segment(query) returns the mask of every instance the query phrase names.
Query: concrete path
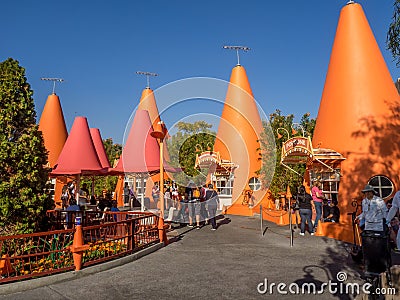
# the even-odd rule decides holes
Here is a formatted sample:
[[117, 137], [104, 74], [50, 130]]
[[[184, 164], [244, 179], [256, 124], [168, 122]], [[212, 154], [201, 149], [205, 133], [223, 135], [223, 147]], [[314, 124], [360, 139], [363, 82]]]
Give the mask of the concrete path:
[[[137, 260], [100, 272], [74, 279], [61, 274], [59, 278], [64, 281], [26, 291], [0, 296], [0, 299], [94, 299], [98, 300], [105, 299], [219, 299], [355, 299], [345, 293], [345, 283], [352, 283], [362, 285], [363, 281], [360, 277], [361, 270], [349, 257], [350, 245], [329, 238], [306, 235], [300, 237], [297, 230], [295, 234], [294, 246], [290, 247], [289, 231], [287, 226], [281, 227], [271, 223], [264, 223], [267, 228], [264, 236], [261, 235], [260, 220], [255, 217], [226, 216], [219, 220], [218, 230], [212, 231], [209, 225], [198, 230], [187, 227], [175, 230], [181, 233], [173, 243]], [[314, 285], [320, 290], [325, 282], [326, 286], [321, 295], [293, 294], [288, 287], [294, 292], [297, 286], [306, 288], [305, 292]], [[330, 294], [328, 286], [329, 282], [336, 284], [338, 291], [342, 282], [343, 293]], [[277, 286], [280, 282], [285, 295], [278, 292]], [[330, 285], [333, 290], [336, 285]]]

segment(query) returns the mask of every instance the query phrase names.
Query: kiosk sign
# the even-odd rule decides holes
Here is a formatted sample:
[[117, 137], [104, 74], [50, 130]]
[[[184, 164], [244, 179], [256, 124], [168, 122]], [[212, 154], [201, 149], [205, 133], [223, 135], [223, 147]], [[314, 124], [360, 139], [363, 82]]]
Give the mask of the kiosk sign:
[[294, 137], [285, 142], [283, 145], [282, 151], [283, 153], [282, 157], [288, 156], [292, 153], [295, 155], [306, 155], [312, 157], [312, 151], [311, 142], [309, 138], [301, 137]]

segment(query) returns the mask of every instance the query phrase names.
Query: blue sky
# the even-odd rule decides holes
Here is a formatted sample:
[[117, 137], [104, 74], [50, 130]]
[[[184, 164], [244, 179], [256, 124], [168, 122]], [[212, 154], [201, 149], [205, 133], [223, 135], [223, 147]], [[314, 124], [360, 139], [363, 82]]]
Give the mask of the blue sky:
[[[10, 57], [17, 59], [26, 70], [28, 80], [33, 89], [38, 121], [48, 95], [52, 90], [52, 84], [40, 80], [41, 77], [62, 77], [66, 82], [56, 85], [56, 92], [61, 101], [68, 130], [71, 126], [75, 116], [87, 116], [90, 126], [99, 128], [103, 138], [112, 137], [115, 142], [121, 143], [127, 122], [139, 101], [142, 89], [146, 87], [146, 78], [135, 74], [137, 70], [155, 72], [160, 76], [151, 79], [150, 86], [155, 90], [174, 81], [197, 76], [229, 80], [231, 70], [236, 64], [236, 52], [221, 49], [223, 45], [244, 45], [250, 47], [251, 51], [241, 54], [241, 63], [246, 69], [254, 95], [260, 106], [267, 115], [279, 109], [285, 114], [293, 113], [298, 120], [303, 113], [310, 112], [312, 117], [316, 117], [328, 66], [332, 45], [341, 8], [346, 4], [347, 0], [225, 1], [121, 1], [86, 1], [78, 0], [58, 1], [7, 0], [1, 2], [1, 15], [0, 61]], [[398, 71], [385, 44], [387, 28], [391, 20], [394, 0], [359, 0], [364, 10], [393, 78], [399, 77]], [[190, 117], [202, 108], [204, 112], [219, 116], [223, 105], [210, 103], [205, 110], [202, 104], [192, 103], [165, 115], [164, 121], [170, 126], [180, 120], [188, 121], [195, 120]]]

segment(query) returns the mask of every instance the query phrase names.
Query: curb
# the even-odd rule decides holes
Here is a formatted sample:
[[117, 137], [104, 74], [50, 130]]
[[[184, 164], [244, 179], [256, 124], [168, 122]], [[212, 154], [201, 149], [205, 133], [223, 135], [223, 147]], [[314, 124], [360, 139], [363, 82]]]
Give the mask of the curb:
[[134, 261], [140, 258], [158, 250], [165, 246], [162, 242], [149, 247], [127, 256], [103, 263], [85, 268], [79, 271], [71, 271], [63, 273], [46, 276], [34, 279], [30, 279], [22, 281], [16, 282], [7, 283], [0, 286], [0, 295], [4, 295], [21, 292], [59, 283], [65, 281], [78, 279], [96, 273], [111, 269]]

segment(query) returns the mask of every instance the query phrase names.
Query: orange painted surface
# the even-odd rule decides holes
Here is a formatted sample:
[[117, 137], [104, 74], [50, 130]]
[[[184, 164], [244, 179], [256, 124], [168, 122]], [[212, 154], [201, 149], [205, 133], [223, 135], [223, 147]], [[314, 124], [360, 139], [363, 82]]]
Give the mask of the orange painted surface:
[[39, 130], [42, 131], [45, 146], [49, 153], [48, 156], [48, 160], [50, 164], [50, 167], [54, 167], [61, 152], [66, 140], [68, 135], [62, 110], [59, 98], [56, 94], [52, 94], [48, 96], [48, 97], [41, 116], [39, 123]]
[[139, 103], [138, 110], [148, 110], [151, 122], [151, 123], [154, 129], [158, 127], [158, 123], [160, 120], [159, 112], [157, 107], [156, 102], [154, 95], [153, 90], [149, 88], [145, 88], [142, 92], [141, 98]]
[[351, 205], [352, 198], [362, 197], [360, 192], [370, 178], [375, 175], [386, 175], [394, 181], [397, 190], [399, 188], [400, 160], [400, 149], [396, 146], [400, 138], [400, 122], [398, 118], [399, 96], [376, 41], [360, 4], [355, 3], [344, 6], [340, 15], [325, 83], [318, 114], [313, 139], [313, 146], [332, 149], [342, 154], [346, 159], [342, 164], [342, 176], [340, 184], [338, 200], [341, 211], [341, 222], [348, 224], [344, 226], [329, 226], [324, 224], [325, 235], [334, 235], [340, 239], [348, 237], [348, 233], [351, 229], [351, 220], [347, 213], [355, 210]]
[[[45, 146], [48, 152], [48, 160], [50, 167], [54, 167], [66, 141], [68, 136], [62, 109], [59, 97], [55, 94], [48, 95], [48, 97], [40, 118], [39, 125], [39, 130], [42, 131]], [[66, 181], [63, 177], [56, 180], [54, 195], [54, 201], [57, 207], [61, 207], [59, 206], [61, 196], [62, 188]]]
[[119, 176], [118, 179], [115, 190], [114, 198], [113, 199], [117, 201], [117, 206], [119, 207], [123, 207], [124, 205], [123, 196], [124, 180], [124, 176]]
[[[240, 166], [236, 170], [232, 198], [233, 205], [228, 209], [228, 213], [242, 214], [247, 215], [249, 210], [248, 207], [241, 205], [241, 196], [244, 189], [248, 188], [248, 181], [251, 177], [258, 176], [254, 173], [262, 167], [258, 155], [257, 150], [260, 146], [259, 141], [259, 136], [262, 131], [262, 125], [258, 110], [249, 83], [246, 72], [243, 66], [237, 65], [232, 71], [222, 114], [214, 147], [214, 151], [219, 151], [222, 159], [230, 160]], [[260, 201], [265, 191], [260, 191], [252, 193], [256, 202]]]

